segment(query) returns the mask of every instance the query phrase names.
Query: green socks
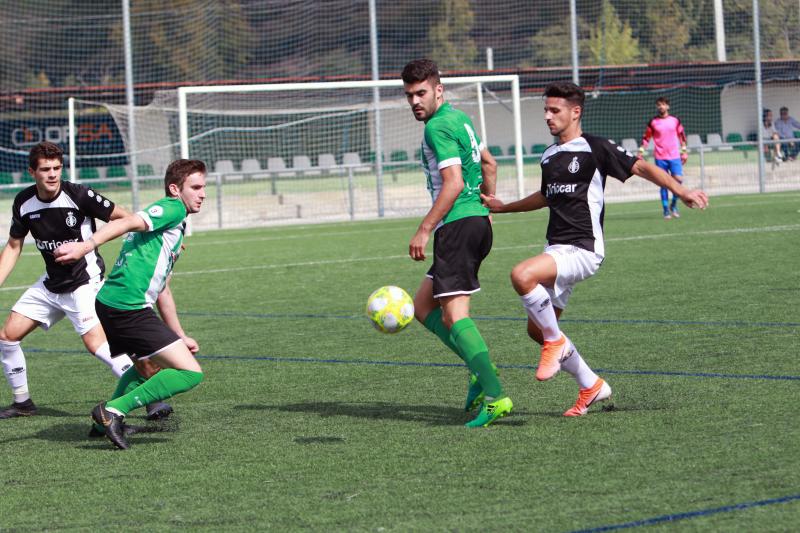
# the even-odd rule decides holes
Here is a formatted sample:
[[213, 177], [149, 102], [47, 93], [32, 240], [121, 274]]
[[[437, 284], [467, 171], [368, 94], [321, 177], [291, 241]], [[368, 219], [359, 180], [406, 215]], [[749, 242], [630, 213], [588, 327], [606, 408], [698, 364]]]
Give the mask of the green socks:
[[433, 333], [449, 348], [461, 358], [464, 359], [460, 352], [458, 347], [453, 340], [451, 336], [451, 332], [445, 325], [442, 320], [442, 309], [438, 307], [429, 313], [424, 322], [424, 326]]
[[[163, 369], [135, 388], [128, 387], [133, 383], [133, 380], [124, 387], [121, 391], [128, 390], [124, 394], [108, 402], [105, 406], [116, 410], [125, 415], [135, 409], [157, 401], [165, 400], [177, 394], [188, 391], [198, 385], [203, 380], [203, 373], [185, 370]], [[123, 379], [131, 369], [122, 377], [115, 393], [121, 390]]]
[[452, 340], [470, 370], [477, 378], [488, 398], [499, 398], [504, 396], [502, 387], [489, 357], [489, 350], [477, 327], [471, 318], [464, 318], [455, 323], [450, 330]]

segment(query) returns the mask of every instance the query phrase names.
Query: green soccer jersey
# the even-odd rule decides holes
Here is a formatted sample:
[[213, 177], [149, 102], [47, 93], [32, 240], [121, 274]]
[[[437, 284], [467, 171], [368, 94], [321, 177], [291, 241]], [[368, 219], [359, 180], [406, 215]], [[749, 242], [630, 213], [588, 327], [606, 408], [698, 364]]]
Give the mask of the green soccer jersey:
[[422, 146], [422, 164], [427, 180], [427, 185], [434, 202], [440, 193], [443, 181], [440, 170], [456, 164], [461, 165], [464, 187], [450, 210], [443, 218], [440, 225], [471, 216], [486, 216], [490, 212], [480, 201], [480, 186], [483, 182], [480, 153], [483, 147], [480, 140], [476, 134], [470, 118], [463, 112], [455, 109], [448, 103], [443, 103], [426, 124]]
[[177, 198], [165, 197], [137, 213], [146, 223], [147, 230], [140, 232], [130, 232], [125, 239], [117, 261], [103, 286], [97, 295], [97, 299], [102, 303], [112, 308], [131, 310], [152, 307], [163, 288], [181, 251], [184, 234], [187, 211], [182, 201]]

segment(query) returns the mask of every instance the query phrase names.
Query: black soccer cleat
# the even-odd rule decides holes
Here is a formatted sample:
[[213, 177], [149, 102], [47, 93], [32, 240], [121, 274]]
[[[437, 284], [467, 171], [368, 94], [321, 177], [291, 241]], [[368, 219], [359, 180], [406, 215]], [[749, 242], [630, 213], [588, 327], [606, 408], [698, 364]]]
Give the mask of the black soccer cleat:
[[0, 419], [5, 419], [17, 417], [24, 417], [38, 415], [38, 410], [30, 398], [22, 402], [15, 402], [5, 409], [0, 410]]
[[[88, 438], [102, 438], [106, 436], [105, 430], [98, 429], [96, 424], [92, 424], [91, 428], [88, 434]], [[125, 437], [127, 437], [138, 432], [142, 430], [142, 426], [132, 426], [125, 424], [123, 426], [123, 433]]]
[[94, 407], [91, 413], [92, 419], [98, 424], [104, 426], [105, 430], [105, 435], [111, 441], [113, 445], [120, 449], [129, 449], [129, 443], [125, 440], [124, 429], [124, 417], [113, 413], [105, 408], [105, 402], [102, 402]]
[[173, 408], [169, 404], [159, 401], [146, 405], [146, 420], [152, 421], [165, 419], [173, 413]]

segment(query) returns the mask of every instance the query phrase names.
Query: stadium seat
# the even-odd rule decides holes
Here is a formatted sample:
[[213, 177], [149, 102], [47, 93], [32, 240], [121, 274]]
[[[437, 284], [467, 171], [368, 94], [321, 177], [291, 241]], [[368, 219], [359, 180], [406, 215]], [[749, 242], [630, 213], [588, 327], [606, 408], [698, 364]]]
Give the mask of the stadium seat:
[[295, 172], [288, 171], [283, 158], [279, 157], [269, 157], [267, 161], [267, 170], [272, 173], [280, 177], [291, 177], [295, 176]]
[[244, 177], [240, 174], [238, 174], [234, 166], [233, 161], [225, 159], [227, 160], [221, 160], [215, 161], [214, 168], [214, 172], [222, 176], [224, 180], [229, 181], [233, 181], [240, 180]]
[[422, 154], [422, 150], [421, 148], [417, 148], [415, 152], [415, 161], [422, 161], [423, 156]]
[[140, 176], [155, 176], [156, 174], [154, 168], [151, 164], [139, 164], [137, 167], [137, 174]]
[[721, 135], [718, 133], [709, 133], [707, 136], [707, 142], [708, 146], [714, 149], [722, 151], [727, 150], [732, 150], [732, 147], [724, 144]]
[[360, 156], [357, 152], [347, 152], [343, 154], [342, 163], [346, 166], [354, 166], [354, 172], [367, 172], [371, 169], [362, 163]]
[[265, 173], [264, 173], [259, 160], [254, 158], [250, 158], [242, 160], [241, 165], [241, 170], [243, 174], [252, 179], [263, 179], [269, 176]]
[[534, 157], [536, 159], [540, 159], [542, 155], [547, 148], [547, 144], [534, 144], [531, 148], [531, 153]]
[[793, 133], [794, 138], [800, 138], [800, 130], [795, 130]]
[[409, 160], [408, 153], [404, 150], [395, 150], [391, 152], [390, 159], [393, 162], [404, 162]]
[[632, 138], [624, 138], [621, 142], [621, 146], [626, 150], [634, 154], [638, 151], [639, 146], [636, 140]]
[[27, 169], [21, 173], [20, 180], [21, 183], [29, 183], [34, 182], [34, 178], [30, 175]]
[[334, 155], [329, 153], [324, 153], [318, 155], [318, 166], [323, 172], [330, 173], [341, 173], [342, 171], [338, 167], [336, 159]]
[[85, 167], [79, 169], [78, 174], [78, 179], [82, 181], [89, 180], [95, 180], [100, 179], [100, 173], [98, 168], [92, 167]]
[[0, 184], [9, 184], [14, 183], [14, 179], [12, 173], [8, 172], [0, 172]]
[[703, 146], [702, 140], [699, 134], [689, 134], [687, 137], [687, 144], [690, 149], [697, 149]]
[[123, 166], [112, 166], [107, 168], [106, 178], [127, 178], [127, 169]]
[[503, 153], [501, 147], [497, 145], [490, 145], [489, 144], [488, 149], [491, 155], [495, 157], [502, 157]]
[[[516, 154], [516, 146], [512, 144], [508, 147], [507, 154], [510, 156], [515, 156]], [[522, 154], [526, 156], [526, 152], [524, 144], [522, 147]]]
[[[736, 132], [733, 132], [726, 135], [725, 141], [730, 144], [735, 143], [740, 143], [744, 142], [743, 138], [741, 134]], [[747, 145], [740, 144], [732, 148], [740, 151], [747, 151], [752, 150], [756, 147]], [[747, 156], [746, 152], [744, 156]]]
[[292, 157], [292, 168], [295, 170], [300, 172], [304, 175], [317, 175], [321, 174], [320, 170], [316, 167], [312, 165], [311, 161], [309, 156], [305, 155], [297, 155]]

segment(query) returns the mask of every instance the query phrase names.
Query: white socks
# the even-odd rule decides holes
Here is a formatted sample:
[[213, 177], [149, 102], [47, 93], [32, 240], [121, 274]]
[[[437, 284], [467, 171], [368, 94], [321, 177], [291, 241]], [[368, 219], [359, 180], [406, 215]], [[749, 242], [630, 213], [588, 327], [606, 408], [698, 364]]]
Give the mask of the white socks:
[[13, 396], [16, 403], [20, 403], [29, 399], [30, 395], [28, 391], [26, 362], [24, 354], [20, 346], [20, 342], [0, 341], [0, 354], [2, 357], [2, 364], [4, 373], [8, 382], [12, 389]]
[[112, 358], [110, 352], [109, 344], [105, 341], [96, 351], [93, 355], [98, 359], [110, 367], [115, 377], [119, 378], [126, 370], [132, 366], [132, 362], [127, 354], [121, 354]]
[[581, 389], [592, 387], [596, 382], [598, 377], [591, 369], [582, 358], [573, 344], [573, 354], [561, 363], [561, 369], [567, 372], [573, 376]]
[[542, 333], [544, 341], [558, 341], [561, 337], [561, 333], [549, 293], [540, 283], [529, 293], [520, 297], [530, 319], [538, 326]]

